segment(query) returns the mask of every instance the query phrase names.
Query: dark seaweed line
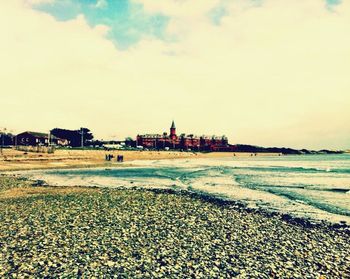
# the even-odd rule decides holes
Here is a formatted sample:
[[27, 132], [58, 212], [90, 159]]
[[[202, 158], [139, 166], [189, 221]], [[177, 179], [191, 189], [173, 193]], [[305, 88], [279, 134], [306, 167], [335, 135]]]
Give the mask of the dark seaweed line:
[[297, 225], [306, 228], [321, 228], [335, 230], [345, 232], [350, 235], [350, 225], [343, 223], [337, 224], [339, 223], [334, 224], [325, 220], [319, 221], [311, 219], [296, 217], [290, 214], [276, 212], [272, 212], [266, 209], [258, 208], [252, 208], [248, 207], [245, 203], [240, 201], [229, 199], [223, 195], [215, 195], [209, 194], [203, 191], [195, 191], [190, 188], [188, 189], [180, 189], [176, 188], [168, 189], [149, 188], [133, 187], [125, 188], [127, 187], [119, 187], [110, 190], [135, 190], [147, 192], [152, 192], [158, 194], [168, 194], [184, 196], [204, 202], [207, 202], [222, 207], [229, 207], [239, 211], [244, 211], [248, 213], [258, 214], [262, 215], [266, 217], [279, 217], [283, 220], [293, 225]]
[[[313, 227], [335, 230], [339, 230], [350, 235], [350, 224], [343, 223], [335, 224], [324, 220], [320, 221], [306, 218], [296, 217], [290, 214], [269, 211], [269, 210], [261, 208], [249, 208], [244, 202], [230, 199], [227, 196], [218, 194], [214, 195], [200, 190], [196, 190], [189, 186], [188, 189], [173, 187], [169, 189], [149, 188], [144, 188], [135, 186], [129, 187], [120, 186], [115, 188], [111, 188], [96, 186], [77, 186], [84, 188], [98, 188], [104, 191], [122, 191], [135, 190], [143, 192], [150, 192], [162, 194], [170, 194], [190, 197], [197, 200], [214, 204], [218, 206], [229, 207], [249, 213], [260, 214], [266, 217], [279, 217], [283, 220], [291, 224], [301, 226], [305, 228], [315, 228]], [[51, 187], [45, 181], [39, 180], [32, 180], [33, 186], [40, 186]], [[27, 180], [29, 179], [24, 177], [23, 179]], [[248, 186], [246, 185], [249, 188], [253, 188]], [[277, 195], [277, 193], [272, 193]]]

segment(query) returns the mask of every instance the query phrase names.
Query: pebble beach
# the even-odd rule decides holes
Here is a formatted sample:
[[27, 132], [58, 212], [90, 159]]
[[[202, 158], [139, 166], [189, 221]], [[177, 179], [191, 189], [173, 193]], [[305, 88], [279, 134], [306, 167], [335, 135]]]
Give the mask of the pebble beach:
[[13, 176], [0, 176], [0, 278], [36, 278], [40, 277], [91, 278], [180, 278], [350, 278], [350, 249], [349, 230], [347, 226], [336, 226], [325, 223], [313, 224], [307, 221], [293, 219], [284, 215], [274, 214], [248, 209], [238, 203], [225, 201], [183, 191], [163, 190], [48, 187]]

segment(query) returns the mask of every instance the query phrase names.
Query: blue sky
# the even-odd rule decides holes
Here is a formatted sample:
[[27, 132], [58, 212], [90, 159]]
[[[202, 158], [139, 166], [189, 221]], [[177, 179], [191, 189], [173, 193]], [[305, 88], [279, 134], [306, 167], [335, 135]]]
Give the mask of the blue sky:
[[125, 49], [138, 42], [143, 35], [152, 36], [159, 38], [164, 38], [164, 31], [168, 21], [168, 17], [158, 14], [147, 14], [143, 11], [143, 7], [139, 4], [131, 3], [127, 0], [108, 0], [102, 1], [100, 6], [97, 5], [98, 1], [96, 0], [80, 0], [76, 1], [70, 0], [62, 0], [51, 3], [41, 4], [34, 7], [38, 10], [46, 12], [54, 16], [57, 20], [64, 21], [76, 18], [79, 14], [83, 14], [90, 25], [93, 26], [100, 24], [107, 25], [110, 29], [108, 36], [116, 45], [120, 49]]

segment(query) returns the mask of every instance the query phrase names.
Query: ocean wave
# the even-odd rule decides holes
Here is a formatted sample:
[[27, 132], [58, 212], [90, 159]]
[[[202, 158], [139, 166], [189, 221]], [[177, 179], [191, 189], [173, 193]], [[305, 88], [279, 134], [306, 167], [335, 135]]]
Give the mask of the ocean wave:
[[248, 166], [246, 167], [235, 167], [232, 169], [241, 170], [249, 170], [259, 172], [269, 172], [290, 173], [337, 173], [350, 174], [350, 169], [344, 168], [345, 169], [339, 168], [341, 169], [323, 168], [303, 167], [294, 167], [278, 166], [274, 166], [254, 167]]
[[92, 185], [104, 187], [135, 186], [140, 187], [171, 188], [192, 189], [196, 191], [203, 191], [213, 194], [225, 195], [266, 206], [276, 197], [282, 197], [287, 201], [276, 200], [273, 205], [274, 209], [284, 210], [294, 202], [300, 205], [303, 203], [326, 212], [345, 215], [349, 216], [350, 202], [343, 194], [350, 195], [350, 160], [330, 161], [326, 159], [322, 161], [319, 157], [305, 157], [301, 156], [287, 157], [272, 159], [271, 158], [237, 159], [237, 158], [205, 160], [198, 159], [188, 160], [137, 162], [135, 166], [122, 168], [118, 167], [101, 168], [97, 169], [53, 170], [43, 172], [42, 180], [61, 181], [56, 183], [63, 185]]
[[350, 210], [347, 209], [340, 206], [330, 204], [326, 202], [312, 198], [309, 196], [303, 195], [299, 193], [290, 191], [286, 191], [276, 190], [272, 188], [268, 188], [267, 191], [276, 195], [286, 197], [291, 200], [297, 201], [301, 201], [306, 204], [310, 205], [314, 207], [330, 213], [342, 215], [346, 216], [350, 216]]

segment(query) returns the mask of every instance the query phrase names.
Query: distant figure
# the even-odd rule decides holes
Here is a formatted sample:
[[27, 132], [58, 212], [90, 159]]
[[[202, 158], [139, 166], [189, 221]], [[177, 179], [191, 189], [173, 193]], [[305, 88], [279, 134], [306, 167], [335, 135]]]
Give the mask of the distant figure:
[[235, 152], [233, 155], [234, 156], [236, 156]]
[[106, 154], [105, 157], [106, 162], [107, 161], [111, 161], [112, 157], [113, 158], [115, 157], [111, 154]]
[[117, 162], [123, 162], [123, 155], [118, 155], [117, 158]]

